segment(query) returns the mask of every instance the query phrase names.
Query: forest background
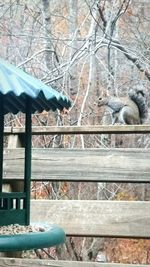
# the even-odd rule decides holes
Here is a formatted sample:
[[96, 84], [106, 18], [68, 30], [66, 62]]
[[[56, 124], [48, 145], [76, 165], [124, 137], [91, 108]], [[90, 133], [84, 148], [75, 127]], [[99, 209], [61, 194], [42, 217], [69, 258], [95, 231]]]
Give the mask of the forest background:
[[[110, 112], [106, 109], [97, 105], [99, 96], [106, 94], [120, 96], [125, 96], [130, 89], [143, 89], [146, 93], [146, 100], [149, 108], [150, 104], [150, 0], [144, 0], [29, 0], [8, 0], [0, 2], [0, 56], [8, 61], [41, 80], [46, 84], [67, 95], [72, 100], [72, 107], [67, 115], [57, 112], [46, 112], [34, 114], [32, 119], [33, 125], [39, 126], [62, 125], [90, 125], [111, 124]], [[111, 239], [97, 238], [80, 238], [70, 237], [62, 248], [48, 251], [48, 257], [63, 259], [82, 260], [88, 260], [104, 262], [143, 263], [150, 263], [150, 242], [146, 240]], [[105, 199], [112, 200], [150, 200], [150, 186], [143, 184], [138, 185], [134, 184], [80, 183], [44, 183], [32, 183], [32, 197], [37, 198], [64, 199]], [[150, 147], [150, 140], [148, 135], [89, 135], [67, 136], [37, 136], [33, 138], [33, 147], [86, 148], [131, 147], [137, 147], [145, 149]], [[5, 119], [5, 126], [24, 126], [24, 117], [20, 113], [16, 115], [7, 115]]]

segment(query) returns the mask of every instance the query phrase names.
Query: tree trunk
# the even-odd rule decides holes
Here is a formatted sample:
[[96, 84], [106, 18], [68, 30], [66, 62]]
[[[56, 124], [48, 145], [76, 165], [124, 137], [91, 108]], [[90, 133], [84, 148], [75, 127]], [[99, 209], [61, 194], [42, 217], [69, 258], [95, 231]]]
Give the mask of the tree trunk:
[[53, 57], [53, 47], [51, 39], [51, 22], [50, 5], [50, 0], [42, 0], [43, 8], [43, 21], [44, 31], [45, 39], [44, 37], [45, 51], [45, 60], [48, 71], [50, 71], [52, 69]]
[[[70, 0], [69, 3], [69, 38], [71, 39], [70, 46], [70, 53], [69, 58], [70, 56], [70, 63], [73, 56], [76, 52], [78, 48], [77, 35], [78, 37], [78, 24], [77, 20], [78, 8], [78, 0]], [[69, 93], [72, 95], [76, 95], [78, 90], [78, 76], [77, 67], [78, 67], [77, 63], [70, 66], [69, 71]]]

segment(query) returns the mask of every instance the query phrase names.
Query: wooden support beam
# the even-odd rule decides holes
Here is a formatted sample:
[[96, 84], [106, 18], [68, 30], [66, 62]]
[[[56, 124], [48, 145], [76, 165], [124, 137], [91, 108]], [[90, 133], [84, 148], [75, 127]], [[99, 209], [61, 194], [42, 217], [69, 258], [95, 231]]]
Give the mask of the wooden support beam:
[[77, 200], [31, 200], [31, 222], [41, 222], [53, 224], [57, 224], [64, 229], [67, 235], [76, 236], [86, 236], [107, 237], [150, 238], [150, 202], [142, 201], [107, 201]]
[[150, 265], [136, 264], [126, 264], [108, 263], [90, 262], [69, 261], [60, 261], [35, 259], [30, 259], [12, 258], [0, 258], [0, 266], [3, 267], [10, 267], [8, 266], [17, 267], [58, 267], [150, 267]]
[[[32, 155], [32, 180], [37, 180], [42, 181], [46, 180], [75, 181], [94, 181], [103, 182], [101, 181], [110, 182], [150, 182], [150, 149], [142, 150], [144, 149], [54, 149], [50, 148], [42, 149], [34, 148]], [[24, 151], [20, 147], [15, 149], [5, 149], [4, 154], [4, 179], [7, 180], [11, 179], [16, 180], [23, 180], [23, 169]]]
[[[145, 124], [147, 125], [99, 125], [79, 126], [51, 126], [39, 127], [33, 126], [32, 129], [32, 135], [38, 135], [45, 134], [43, 135], [60, 134], [103, 134], [107, 133], [112, 134], [120, 134], [124, 133], [128, 134], [139, 133], [143, 133], [147, 134], [150, 133], [150, 124]], [[25, 130], [23, 127], [5, 127], [5, 134], [9, 135], [10, 134], [23, 134]]]

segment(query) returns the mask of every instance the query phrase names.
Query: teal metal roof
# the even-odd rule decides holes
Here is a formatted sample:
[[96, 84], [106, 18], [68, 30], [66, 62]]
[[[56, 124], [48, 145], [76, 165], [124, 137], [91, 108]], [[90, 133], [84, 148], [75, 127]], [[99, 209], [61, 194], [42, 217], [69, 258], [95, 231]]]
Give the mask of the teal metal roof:
[[4, 101], [4, 112], [5, 114], [10, 112], [15, 114], [20, 111], [25, 112], [26, 95], [32, 99], [32, 114], [36, 111], [41, 112], [44, 110], [48, 111], [49, 110], [54, 110], [58, 109], [62, 110], [64, 108], [68, 109], [71, 105], [70, 101], [67, 97], [53, 89], [53, 88], [46, 85], [39, 80], [26, 73], [20, 69], [8, 63], [4, 60], [0, 58], [0, 95], [3, 95]]

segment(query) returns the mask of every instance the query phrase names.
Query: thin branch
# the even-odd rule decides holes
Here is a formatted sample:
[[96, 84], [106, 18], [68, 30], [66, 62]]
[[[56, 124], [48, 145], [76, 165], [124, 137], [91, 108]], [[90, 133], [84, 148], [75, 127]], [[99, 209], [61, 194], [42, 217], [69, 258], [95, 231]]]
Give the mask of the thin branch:
[[141, 71], [139, 72], [144, 72], [145, 74], [145, 75], [150, 82], [150, 72], [147, 70], [140, 64], [139, 59], [140, 58], [131, 55], [118, 41], [113, 41], [112, 40], [111, 45], [117, 48], [122, 52], [123, 52], [127, 59], [133, 62], [133, 64]]
[[24, 65], [32, 60], [38, 55], [45, 52], [51, 52], [55, 53], [56, 52], [49, 49], [42, 49], [40, 50], [35, 53], [29, 58], [28, 58], [24, 61], [17, 65], [19, 66], [16, 67], [20, 67]]

